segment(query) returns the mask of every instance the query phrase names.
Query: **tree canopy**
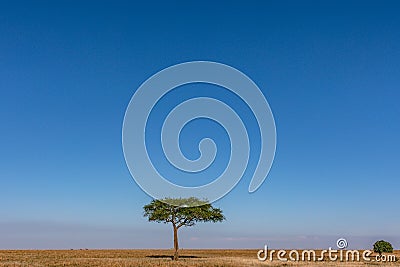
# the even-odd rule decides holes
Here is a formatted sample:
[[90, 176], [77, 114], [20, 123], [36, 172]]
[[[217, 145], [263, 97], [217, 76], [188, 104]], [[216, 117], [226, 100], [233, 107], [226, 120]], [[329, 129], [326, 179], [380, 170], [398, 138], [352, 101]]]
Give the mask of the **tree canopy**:
[[382, 240], [375, 242], [373, 246], [374, 252], [381, 254], [385, 252], [389, 253], [393, 252], [393, 248], [391, 244], [389, 242]]
[[[154, 221], [160, 223], [173, 223], [178, 228], [185, 226], [194, 226], [198, 222], [220, 222], [225, 219], [221, 209], [214, 207], [206, 201], [202, 201], [196, 198], [190, 198], [188, 199], [166, 199], [167, 201], [154, 200], [149, 204], [144, 206], [144, 216], [148, 218], [149, 221]], [[202, 204], [199, 206], [192, 206], [188, 203], [192, 203]]]

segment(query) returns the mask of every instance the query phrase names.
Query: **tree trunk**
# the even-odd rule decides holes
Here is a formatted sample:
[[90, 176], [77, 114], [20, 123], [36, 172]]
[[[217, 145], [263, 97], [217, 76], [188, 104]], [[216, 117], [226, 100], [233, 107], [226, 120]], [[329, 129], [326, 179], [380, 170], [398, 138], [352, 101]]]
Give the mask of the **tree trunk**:
[[173, 224], [174, 236], [174, 255], [173, 260], [178, 260], [179, 257], [178, 252], [179, 248], [178, 241], [178, 229], [175, 224], [174, 226]]

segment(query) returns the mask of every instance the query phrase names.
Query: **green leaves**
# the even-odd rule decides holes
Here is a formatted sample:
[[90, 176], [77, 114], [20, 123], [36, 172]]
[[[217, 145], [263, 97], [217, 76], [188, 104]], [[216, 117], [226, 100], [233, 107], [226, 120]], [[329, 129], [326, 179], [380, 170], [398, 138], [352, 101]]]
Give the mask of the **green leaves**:
[[185, 226], [192, 226], [199, 222], [220, 222], [226, 219], [225, 218], [221, 209], [214, 207], [206, 201], [192, 197], [184, 199], [180, 198], [178, 199], [168, 198], [161, 200], [153, 200], [151, 203], [144, 206], [144, 216], [148, 218], [149, 221], [154, 221], [160, 223], [171, 223], [178, 228]]
[[373, 246], [374, 252], [381, 254], [385, 252], [389, 252], [389, 253], [393, 252], [393, 248], [392, 246], [389, 242], [382, 240], [375, 242]]

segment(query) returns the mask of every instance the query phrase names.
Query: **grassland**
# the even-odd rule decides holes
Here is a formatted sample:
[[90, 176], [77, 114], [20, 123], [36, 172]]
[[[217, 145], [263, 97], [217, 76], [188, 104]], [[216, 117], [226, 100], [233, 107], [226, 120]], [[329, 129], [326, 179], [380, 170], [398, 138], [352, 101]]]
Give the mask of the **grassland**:
[[[247, 266], [348, 266], [400, 266], [400, 261], [389, 263], [367, 262], [331, 262], [327, 261], [319, 262], [281, 262], [277, 260], [261, 262], [257, 260], [257, 250], [180, 250], [181, 259], [177, 262], [172, 261], [170, 257], [173, 254], [171, 250], [0, 250], [0, 267], [10, 266], [21, 267], [49, 266], [56, 267], [66, 266], [71, 267], [92, 267], [96, 266], [101, 267], [138, 267], [173, 266], [186, 267], [190, 266], [197, 267], [203, 266], [220, 267]], [[396, 258], [400, 259], [400, 251], [395, 251]]]

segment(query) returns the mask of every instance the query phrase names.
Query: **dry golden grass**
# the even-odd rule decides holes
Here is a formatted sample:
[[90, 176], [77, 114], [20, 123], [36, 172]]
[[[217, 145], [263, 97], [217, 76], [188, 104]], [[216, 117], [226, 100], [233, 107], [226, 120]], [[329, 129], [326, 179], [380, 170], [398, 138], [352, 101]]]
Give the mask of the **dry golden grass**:
[[[263, 262], [258, 261], [256, 254], [258, 250], [180, 250], [181, 259], [177, 262], [172, 261], [169, 257], [173, 254], [171, 250], [4, 250], [0, 250], [0, 267], [10, 266], [21, 267], [49, 266], [56, 267], [64, 266], [75, 267], [92, 267], [96, 266], [101, 267], [140, 267], [171, 266], [186, 267], [190, 266], [197, 267], [203, 266], [220, 267], [247, 266], [344, 266], [348, 267], [355, 266], [400, 266], [400, 261], [392, 263], [362, 262], [289, 262], [285, 263], [275, 260], [271, 262], [267, 261]], [[396, 258], [400, 259], [400, 251], [395, 251]]]

